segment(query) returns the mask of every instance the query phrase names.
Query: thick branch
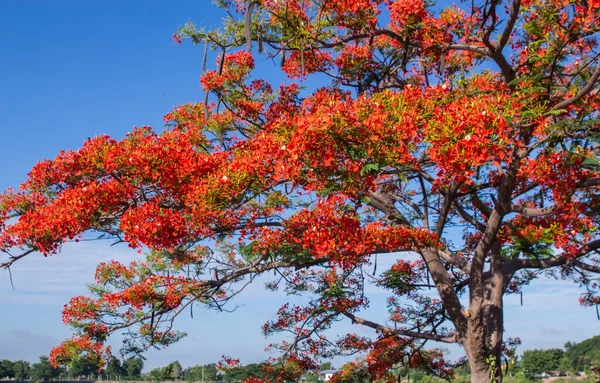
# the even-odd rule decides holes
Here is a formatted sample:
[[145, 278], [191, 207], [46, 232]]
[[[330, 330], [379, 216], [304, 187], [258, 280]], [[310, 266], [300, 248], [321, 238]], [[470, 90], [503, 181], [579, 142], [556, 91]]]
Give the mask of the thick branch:
[[[523, 156], [527, 156], [527, 151], [522, 149], [515, 152], [508, 168], [505, 173], [498, 189], [498, 198], [492, 211], [488, 219], [486, 229], [478, 243], [471, 263], [469, 291], [470, 295], [470, 307], [474, 315], [478, 317], [478, 313], [484, 304], [484, 286], [483, 269], [486, 257], [494, 244], [497, 240], [497, 235], [500, 229], [504, 216], [511, 211], [511, 197], [516, 184], [517, 176]], [[525, 136], [524, 140], [527, 144], [527, 132], [523, 132]]]
[[496, 49], [500, 52], [505, 47], [508, 41], [513, 30], [515, 24], [518, 17], [521, 4], [521, 0], [514, 0], [512, 6], [510, 15], [505, 28], [502, 34], [500, 39], [499, 44]]
[[583, 183], [583, 187], [591, 187], [600, 186], [600, 177], [595, 177], [593, 178], [588, 179]]
[[467, 322], [465, 317], [461, 311], [462, 307], [455, 290], [453, 282], [450, 278], [446, 269], [440, 260], [440, 254], [438, 249], [434, 248], [424, 248], [421, 253], [437, 289], [441, 299], [450, 319], [454, 324], [460, 336], [464, 336], [467, 328]]
[[552, 214], [556, 209], [556, 205], [544, 208], [529, 208], [519, 205], [511, 205], [511, 211], [514, 212], [519, 213], [527, 217], [531, 218], [540, 217]]
[[438, 250], [438, 253], [442, 259], [443, 259], [447, 262], [457, 267], [461, 270], [466, 273], [468, 273], [470, 268], [470, 264], [464, 259], [456, 256], [448, 252], [442, 250]]
[[370, 200], [369, 205], [373, 207], [386, 215], [386, 218], [392, 221], [397, 224], [402, 225], [410, 226], [409, 222], [398, 210], [394, 205], [392, 199], [387, 196], [377, 192], [369, 191], [369, 196]]
[[442, 236], [449, 213], [456, 197], [456, 192], [458, 185], [454, 183], [449, 188], [444, 198], [443, 206], [438, 219], [436, 226], [436, 235], [440, 237]]

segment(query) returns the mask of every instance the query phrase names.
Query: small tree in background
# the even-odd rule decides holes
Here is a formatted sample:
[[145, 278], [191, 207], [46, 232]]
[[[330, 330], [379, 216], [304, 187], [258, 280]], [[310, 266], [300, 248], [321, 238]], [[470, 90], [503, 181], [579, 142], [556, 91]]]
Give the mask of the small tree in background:
[[2, 379], [7, 378], [9, 379], [14, 378], [13, 366], [13, 362], [5, 359], [0, 361], [0, 378]]
[[41, 356], [39, 363], [34, 363], [31, 367], [30, 375], [32, 380], [37, 381], [49, 381], [55, 379], [59, 377], [63, 370], [60, 368], [56, 368], [51, 365], [48, 356]]
[[183, 369], [179, 361], [173, 361], [163, 369], [163, 375], [164, 379], [176, 380], [182, 377]]
[[131, 357], [123, 360], [123, 368], [129, 380], [139, 379], [144, 365], [143, 359], [139, 357]]
[[117, 380], [121, 380], [122, 377], [125, 377], [126, 372], [122, 365], [120, 360], [113, 356], [111, 356], [107, 363], [103, 372], [103, 375], [107, 376], [110, 379]]
[[29, 379], [31, 370], [29, 362], [21, 360], [19, 360], [12, 363], [12, 369], [14, 377], [15, 380], [20, 381], [26, 380]]

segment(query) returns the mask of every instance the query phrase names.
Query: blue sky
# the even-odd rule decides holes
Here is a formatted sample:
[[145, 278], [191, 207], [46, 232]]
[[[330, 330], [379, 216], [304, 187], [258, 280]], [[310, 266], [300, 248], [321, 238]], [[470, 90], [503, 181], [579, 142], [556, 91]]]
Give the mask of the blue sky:
[[[219, 25], [223, 14], [207, 0], [182, 1], [132, 0], [0, 0], [0, 29], [2, 56], [0, 66], [0, 189], [18, 185], [33, 165], [42, 158], [51, 158], [63, 149], [77, 149], [87, 137], [106, 133], [120, 139], [135, 126], [150, 125], [162, 130], [162, 116], [174, 106], [204, 98], [198, 83], [203, 49], [190, 44], [172, 45], [172, 32], [188, 20], [211, 27]], [[100, 261], [115, 258], [126, 262], [136, 256], [125, 247], [109, 247], [107, 243], [89, 242], [66, 245], [60, 255], [45, 259], [38, 255], [28, 257], [12, 267], [16, 290], [11, 289], [7, 271], [0, 270], [0, 358], [34, 360], [71, 334], [61, 323], [60, 310], [72, 295], [86, 293], [85, 283], [93, 281], [94, 266]], [[261, 335], [260, 326], [275, 315], [278, 306], [288, 300], [284, 295], [263, 291], [261, 283], [254, 283], [237, 301], [242, 305], [235, 313], [195, 312], [194, 319], [187, 316], [181, 320], [180, 327], [190, 334], [185, 340], [167, 350], [149, 353], [146, 368], [153, 368], [177, 359], [185, 366], [216, 361], [224, 354], [241, 358], [243, 363], [257, 362], [269, 356], [262, 349], [274, 339], [266, 339]], [[576, 286], [545, 280], [525, 290], [525, 305], [521, 308], [518, 297], [506, 298], [506, 327], [508, 336], [519, 336], [523, 341], [522, 349], [560, 347], [567, 341], [579, 341], [600, 333], [600, 325], [593, 310], [580, 308], [577, 302], [579, 291]], [[382, 318], [386, 295], [372, 287], [373, 308], [368, 314], [373, 319]], [[368, 330], [354, 328], [348, 323], [342, 323], [338, 329], [368, 334]]]

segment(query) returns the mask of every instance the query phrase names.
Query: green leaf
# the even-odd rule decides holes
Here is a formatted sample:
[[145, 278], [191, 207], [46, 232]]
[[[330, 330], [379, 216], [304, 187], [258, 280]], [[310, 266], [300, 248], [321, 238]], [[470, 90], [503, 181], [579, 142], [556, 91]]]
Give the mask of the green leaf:
[[248, 262], [255, 260], [258, 254], [256, 252], [255, 253], [253, 248], [254, 242], [250, 243], [242, 246], [240, 246], [239, 251], [241, 256]]
[[361, 169], [360, 173], [361, 175], [365, 175], [369, 173], [378, 171], [379, 169], [379, 165], [376, 163], [368, 163]]
[[586, 159], [582, 162], [582, 166], [588, 168], [597, 168], [599, 165], [600, 167], [600, 160], [599, 162], [598, 158], [590, 157], [586, 157]]

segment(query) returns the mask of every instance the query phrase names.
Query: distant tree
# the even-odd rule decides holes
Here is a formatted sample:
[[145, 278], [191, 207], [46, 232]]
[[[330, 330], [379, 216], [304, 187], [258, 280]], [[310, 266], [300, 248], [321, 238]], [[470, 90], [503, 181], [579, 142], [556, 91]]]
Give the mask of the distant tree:
[[585, 340], [579, 343], [569, 343], [570, 347], [564, 346], [568, 349], [565, 354], [569, 359], [575, 371], [583, 371], [589, 368], [593, 361], [593, 353], [598, 350], [600, 350], [600, 335]]
[[266, 374], [263, 368], [263, 364], [254, 363], [243, 366], [239, 366], [232, 368], [225, 373], [224, 380], [230, 382], [237, 381], [241, 381], [245, 380], [249, 378], [263, 378]]
[[561, 360], [564, 355], [563, 349], [552, 348], [554, 349], [550, 349], [544, 350], [543, 355], [545, 366], [548, 371], [558, 370], [560, 368]]
[[195, 365], [184, 369], [182, 374], [185, 381], [191, 382], [198, 381], [202, 381], [202, 370], [203, 366], [201, 365]]
[[204, 366], [204, 381], [217, 381], [221, 380], [221, 375], [219, 374], [215, 363], [211, 363]]
[[182, 377], [183, 369], [179, 361], [173, 361], [167, 366], [163, 369], [163, 378], [166, 379], [171, 379], [176, 380]]
[[220, 377], [217, 372], [216, 364], [212, 363], [213, 364], [201, 365], [196, 365], [188, 368], [183, 371], [183, 379], [187, 381], [194, 382], [211, 382], [219, 380]]
[[543, 371], [541, 353], [542, 350], [536, 350], [527, 350], [523, 353], [522, 358], [521, 364], [523, 371], [526, 375], [526, 376], [530, 377], [535, 374], [541, 373]]
[[29, 378], [30, 374], [30, 363], [22, 360], [17, 360], [19, 361], [14, 362], [12, 367], [15, 381], [16, 380], [24, 380]]
[[528, 350], [523, 353], [522, 358], [522, 367], [525, 374], [530, 377], [532, 375], [555, 370], [558, 370], [561, 364], [561, 360], [563, 356], [563, 351], [559, 349], [535, 350]]
[[183, 368], [182, 367], [179, 361], [175, 361], [170, 364], [171, 367], [169, 377], [176, 380], [182, 377]]
[[163, 380], [163, 368], [153, 368], [147, 375], [146, 373], [146, 378], [147, 380], [158, 381]]
[[560, 372], [566, 372], [571, 373], [575, 372], [575, 371], [572, 364], [570, 359], [565, 355], [560, 359], [559, 368]]
[[56, 368], [51, 365], [48, 356], [40, 356], [40, 362], [36, 363], [31, 366], [31, 379], [38, 381], [49, 381], [55, 378], [59, 377], [62, 370], [60, 368]]
[[333, 369], [332, 363], [328, 361], [320, 364], [319, 369], [320, 371], [329, 370]]
[[143, 359], [139, 357], [131, 357], [123, 361], [123, 368], [126, 374], [129, 379], [135, 379], [140, 377], [144, 364]]
[[9, 360], [5, 359], [0, 361], [0, 379], [6, 378], [10, 379], [14, 377], [13, 368], [13, 362]]
[[260, 378], [265, 376], [265, 372], [262, 363], [253, 363], [245, 366], [246, 374], [250, 377]]
[[97, 374], [99, 369], [98, 365], [93, 363], [86, 358], [81, 358], [79, 359], [73, 360], [70, 364], [68, 368], [69, 375], [74, 378], [82, 376], [88, 376]]
[[120, 360], [113, 356], [109, 359], [109, 360], [104, 371], [104, 374], [109, 377], [111, 377], [115, 380], [119, 380], [127, 374], [121, 364]]

